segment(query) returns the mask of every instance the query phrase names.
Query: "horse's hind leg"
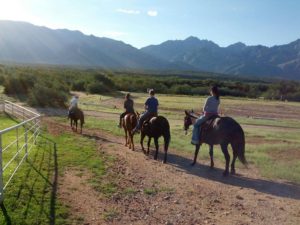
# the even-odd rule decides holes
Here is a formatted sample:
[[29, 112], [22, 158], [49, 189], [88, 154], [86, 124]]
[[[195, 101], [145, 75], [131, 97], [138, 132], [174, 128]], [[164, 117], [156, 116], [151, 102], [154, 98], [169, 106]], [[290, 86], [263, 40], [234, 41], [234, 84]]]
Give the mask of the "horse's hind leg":
[[128, 134], [126, 128], [124, 128], [125, 136], [125, 145], [127, 148], [128, 144]]
[[194, 166], [196, 162], [197, 158], [200, 148], [201, 145], [199, 144], [195, 146], [195, 151], [194, 160], [192, 164], [190, 165], [193, 166]]
[[[155, 160], [157, 160], [159, 146], [158, 145], [158, 138], [154, 138], [155, 148], [156, 146], [156, 151], [154, 157]], [[149, 137], [149, 139], [150, 139], [150, 138]], [[150, 142], [150, 141], [149, 140], [149, 142]]]
[[233, 159], [231, 165], [231, 174], [235, 174], [235, 162], [237, 158], [238, 154], [237, 156], [237, 146], [236, 146], [233, 144], [231, 144], [233, 152]]
[[210, 168], [214, 168], [213, 152], [213, 145], [210, 145], [209, 148], [209, 153], [211, 161], [211, 163]]
[[130, 131], [129, 135], [130, 139], [130, 145], [133, 152], [134, 150], [134, 146], [133, 135]]
[[147, 154], [148, 156], [150, 151], [151, 137], [148, 138], [147, 147]]
[[225, 144], [221, 144], [221, 148], [225, 158], [226, 162], [225, 171], [223, 173], [224, 176], [227, 176], [229, 174], [229, 170], [230, 156], [228, 152], [228, 145], [227, 143]]

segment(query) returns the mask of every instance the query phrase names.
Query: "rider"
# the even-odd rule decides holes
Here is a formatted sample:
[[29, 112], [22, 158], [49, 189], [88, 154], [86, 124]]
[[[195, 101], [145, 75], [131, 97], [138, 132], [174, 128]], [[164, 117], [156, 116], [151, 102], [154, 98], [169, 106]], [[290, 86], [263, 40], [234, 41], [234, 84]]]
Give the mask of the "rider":
[[141, 116], [136, 127], [135, 128], [133, 132], [135, 133], [140, 131], [142, 125], [144, 121], [152, 117], [157, 116], [158, 108], [159, 103], [156, 97], [155, 98], [155, 93], [153, 89], [150, 89], [149, 92], [149, 96], [145, 103], [145, 110], [146, 110]]
[[203, 109], [203, 113], [196, 121], [194, 125], [191, 143], [194, 145], [198, 145], [200, 141], [200, 137], [201, 125], [206, 121], [212, 116], [214, 115], [218, 115], [218, 109], [220, 102], [218, 86], [213, 86], [210, 91], [210, 95], [212, 95], [206, 99]]
[[79, 96], [77, 95], [73, 95], [72, 100], [71, 98], [68, 114], [69, 117], [71, 113], [75, 113], [74, 112], [78, 107], [78, 100]]
[[130, 113], [134, 113], [134, 102], [131, 98], [130, 92], [129, 94], [128, 92], [125, 96], [124, 105], [125, 112], [123, 112], [120, 116], [119, 124], [118, 126], [119, 128], [123, 127], [121, 125], [122, 120], [125, 116], [126, 114]]

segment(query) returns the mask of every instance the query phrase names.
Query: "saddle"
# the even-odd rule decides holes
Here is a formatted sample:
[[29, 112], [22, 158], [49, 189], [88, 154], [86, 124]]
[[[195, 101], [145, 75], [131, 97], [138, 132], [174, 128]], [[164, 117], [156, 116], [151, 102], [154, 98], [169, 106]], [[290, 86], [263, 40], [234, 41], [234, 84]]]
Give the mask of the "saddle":
[[204, 140], [206, 131], [207, 131], [213, 127], [213, 123], [215, 120], [216, 119], [221, 117], [218, 115], [213, 115], [209, 117], [201, 126], [200, 138], [200, 142], [202, 142]]
[[151, 120], [152, 118], [153, 120], [153, 118], [158, 116], [157, 113], [153, 113], [149, 114], [149, 115], [144, 121], [142, 126], [148, 125]]

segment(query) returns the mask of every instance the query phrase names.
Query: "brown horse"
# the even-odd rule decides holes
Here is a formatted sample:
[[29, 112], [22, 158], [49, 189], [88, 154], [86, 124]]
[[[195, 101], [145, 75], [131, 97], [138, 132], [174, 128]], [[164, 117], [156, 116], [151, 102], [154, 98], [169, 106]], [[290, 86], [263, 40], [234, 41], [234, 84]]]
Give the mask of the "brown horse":
[[[226, 161], [225, 171], [223, 173], [224, 177], [229, 174], [229, 170], [230, 156], [228, 152], [228, 146], [230, 143], [233, 151], [233, 159], [231, 165], [231, 173], [235, 175], [235, 161], [237, 157], [245, 165], [247, 165], [247, 162], [245, 158], [245, 138], [243, 130], [239, 124], [236, 121], [229, 117], [219, 117], [217, 118], [208, 120], [203, 124], [202, 128], [200, 144], [196, 145], [195, 150], [194, 160], [192, 164], [193, 165], [195, 164], [200, 147], [202, 143], [207, 143], [210, 147], [211, 167], [215, 166], [214, 165], [213, 158], [213, 145], [219, 144], [220, 145]], [[185, 111], [184, 126], [185, 131], [187, 131], [190, 125], [194, 124], [198, 117], [191, 112]]]
[[134, 151], [134, 145], [133, 138], [134, 134], [133, 133], [133, 129], [136, 127], [138, 118], [137, 119], [137, 115], [134, 113], [129, 113], [127, 114], [126, 114], [122, 121], [122, 125], [124, 129], [125, 133], [125, 146], [127, 146]]
[[[77, 128], [78, 120], [80, 120], [80, 129], [81, 127], [80, 133], [82, 133], [82, 129], [84, 122], [84, 115], [82, 110], [78, 108], [77, 108], [73, 110], [74, 111], [70, 113], [68, 117], [69, 117], [70, 121], [71, 129], [76, 131], [77, 133]], [[73, 123], [74, 122], [75, 127], [74, 129]]]
[[[149, 120], [144, 122], [141, 129], [141, 138], [140, 142], [144, 153], [149, 154], [149, 149], [152, 136], [154, 139], [156, 150], [154, 157], [155, 161], [157, 159], [159, 146], [158, 145], [158, 139], [161, 135], [162, 136], [164, 137], [164, 158], [163, 162], [166, 163], [167, 159], [167, 153], [170, 140], [170, 128], [168, 120], [164, 117], [162, 116], [156, 116], [158, 117], [154, 117]], [[148, 142], [148, 148], [146, 153], [143, 146], [143, 141], [146, 135], [147, 136], [149, 137]]]

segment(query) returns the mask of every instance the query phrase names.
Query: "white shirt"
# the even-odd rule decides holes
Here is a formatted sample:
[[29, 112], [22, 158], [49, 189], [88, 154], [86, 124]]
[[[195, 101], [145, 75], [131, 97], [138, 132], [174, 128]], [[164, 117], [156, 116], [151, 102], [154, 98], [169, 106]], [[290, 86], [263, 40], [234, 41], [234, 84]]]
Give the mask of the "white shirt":
[[208, 97], [203, 108], [204, 113], [211, 114], [218, 114], [218, 109], [220, 102], [221, 101], [214, 96], [209, 96], [211, 97]]
[[70, 102], [70, 107], [77, 107], [78, 101], [79, 100], [75, 97], [73, 97]]

